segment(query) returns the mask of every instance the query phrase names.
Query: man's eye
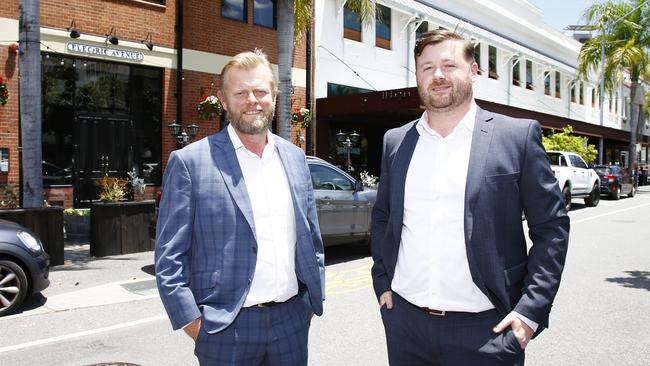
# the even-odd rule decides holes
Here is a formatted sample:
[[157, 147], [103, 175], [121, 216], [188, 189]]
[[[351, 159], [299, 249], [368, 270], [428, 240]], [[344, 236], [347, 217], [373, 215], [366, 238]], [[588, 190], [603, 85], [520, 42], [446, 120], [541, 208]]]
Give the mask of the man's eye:
[[254, 92], [256, 96], [261, 97], [262, 97], [268, 94], [268, 92], [264, 90], [257, 90]]

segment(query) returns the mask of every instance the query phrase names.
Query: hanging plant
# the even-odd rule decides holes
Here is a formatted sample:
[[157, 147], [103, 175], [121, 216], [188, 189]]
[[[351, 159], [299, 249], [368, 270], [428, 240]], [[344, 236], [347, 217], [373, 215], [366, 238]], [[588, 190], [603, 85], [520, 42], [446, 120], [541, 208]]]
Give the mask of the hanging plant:
[[0, 105], [6, 105], [8, 101], [9, 97], [9, 92], [6, 83], [3, 78], [4, 77], [0, 76]]
[[216, 96], [211, 95], [206, 97], [199, 103], [197, 107], [197, 111], [199, 115], [199, 118], [204, 120], [209, 119], [213, 119], [220, 115], [222, 111], [222, 107], [220, 101]]

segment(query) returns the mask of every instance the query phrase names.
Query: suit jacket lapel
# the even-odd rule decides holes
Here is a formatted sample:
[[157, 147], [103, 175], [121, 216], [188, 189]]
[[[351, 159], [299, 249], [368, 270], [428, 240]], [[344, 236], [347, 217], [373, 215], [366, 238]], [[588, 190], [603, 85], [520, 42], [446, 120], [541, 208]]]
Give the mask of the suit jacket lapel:
[[401, 230], [403, 222], [403, 214], [405, 187], [406, 177], [412, 156], [419, 137], [416, 127], [417, 120], [405, 135], [395, 155], [391, 168], [394, 173], [391, 183], [392, 189], [395, 193], [393, 196], [394, 201], [391, 203], [391, 207], [402, 208], [397, 210], [393, 213], [396, 215], [393, 221], [393, 233], [396, 235], [395, 240], [399, 242], [401, 234]]
[[473, 208], [478, 197], [479, 191], [484, 182], [485, 169], [492, 136], [493, 124], [491, 114], [477, 107], [477, 112], [472, 140], [470, 154], [466, 184], [465, 197], [465, 230], [466, 242], [469, 243], [471, 239]]
[[298, 176], [295, 170], [301, 165], [298, 164], [305, 164], [301, 161], [294, 161], [288, 151], [283, 141], [279, 141], [281, 138], [274, 134], [277, 149], [288, 181], [293, 204], [296, 219], [296, 223], [298, 223], [298, 219], [301, 215], [300, 204], [299, 206], [297, 196], [299, 191], [297, 185]]
[[252, 208], [243, 176], [239, 163], [237, 159], [236, 153], [226, 129], [210, 137], [212, 144], [218, 149], [212, 149], [212, 158], [220, 173], [234, 201], [244, 216], [250, 227], [254, 236], [256, 236], [255, 227], [253, 217]]

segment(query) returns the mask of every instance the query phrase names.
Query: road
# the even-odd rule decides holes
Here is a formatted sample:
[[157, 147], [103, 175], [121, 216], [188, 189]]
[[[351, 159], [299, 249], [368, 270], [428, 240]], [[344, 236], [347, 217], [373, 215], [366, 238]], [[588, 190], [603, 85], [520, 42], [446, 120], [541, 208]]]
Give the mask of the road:
[[[54, 268], [51, 275], [52, 285], [22, 313], [0, 319], [0, 362], [3, 366], [24, 365], [74, 366], [121, 362], [139, 365], [195, 365], [191, 340], [181, 333], [172, 331], [154, 287], [151, 274], [152, 252], [87, 261], [83, 256], [75, 257], [75, 248], [68, 248], [69, 263]], [[617, 201], [602, 200], [597, 208], [587, 208], [575, 199], [571, 217], [570, 247], [562, 283], [550, 320], [550, 327], [528, 345], [526, 365], [647, 365], [650, 354], [650, 187], [642, 187], [636, 198]], [[369, 271], [372, 262], [362, 247], [343, 246], [327, 249], [327, 298], [324, 317], [313, 317], [310, 338], [310, 365], [387, 365], [382, 324], [372, 291]]]

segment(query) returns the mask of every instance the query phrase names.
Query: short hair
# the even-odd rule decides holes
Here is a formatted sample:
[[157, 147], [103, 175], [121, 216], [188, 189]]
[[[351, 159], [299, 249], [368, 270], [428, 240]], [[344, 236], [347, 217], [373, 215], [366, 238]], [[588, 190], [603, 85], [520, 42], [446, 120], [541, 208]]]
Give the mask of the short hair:
[[423, 33], [416, 41], [414, 49], [414, 55], [415, 61], [421, 55], [425, 47], [429, 45], [435, 45], [442, 42], [450, 40], [462, 42], [464, 47], [463, 53], [465, 58], [468, 62], [474, 62], [474, 45], [460, 34], [459, 33], [442, 28], [435, 30]]
[[277, 81], [273, 72], [273, 70], [266, 54], [260, 49], [257, 48], [253, 51], [249, 51], [240, 53], [232, 57], [223, 67], [221, 73], [221, 92], [225, 93], [225, 84], [226, 76], [230, 69], [234, 68], [246, 70], [252, 69], [260, 65], [267, 67], [271, 76], [271, 91], [273, 95], [277, 95]]

